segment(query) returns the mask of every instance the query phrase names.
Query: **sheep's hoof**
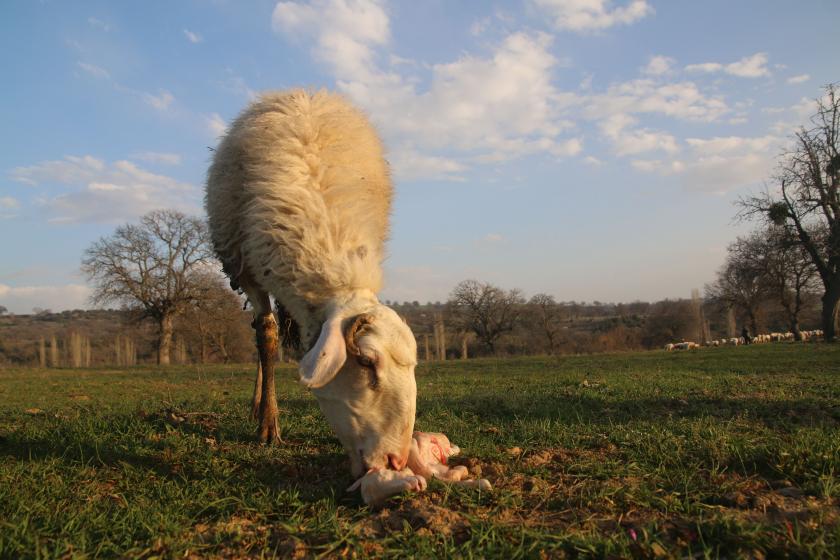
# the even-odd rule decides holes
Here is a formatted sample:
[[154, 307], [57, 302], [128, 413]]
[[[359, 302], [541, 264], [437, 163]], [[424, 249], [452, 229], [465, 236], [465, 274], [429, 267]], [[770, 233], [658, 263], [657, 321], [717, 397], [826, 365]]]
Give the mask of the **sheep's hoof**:
[[261, 425], [258, 431], [258, 440], [261, 444], [270, 446], [273, 445], [280, 445], [284, 442], [281, 437], [278, 423], [276, 417], [274, 421]]

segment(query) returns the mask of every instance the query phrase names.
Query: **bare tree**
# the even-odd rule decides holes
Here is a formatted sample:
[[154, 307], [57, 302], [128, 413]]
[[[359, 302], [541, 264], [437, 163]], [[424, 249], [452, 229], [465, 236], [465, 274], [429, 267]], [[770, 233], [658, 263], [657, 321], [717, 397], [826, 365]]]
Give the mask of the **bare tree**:
[[727, 249], [728, 254], [724, 265], [718, 272], [717, 279], [705, 287], [706, 297], [725, 307], [740, 309], [745, 314], [753, 334], [759, 332], [759, 318], [762, 303], [767, 297], [768, 287], [765, 281], [764, 239], [761, 233], [756, 232], [747, 237], [739, 237]]
[[765, 246], [765, 270], [767, 281], [785, 311], [790, 329], [797, 341], [802, 339], [799, 317], [804, 308], [815, 299], [814, 289], [818, 276], [817, 270], [801, 243], [790, 237], [790, 233], [784, 228], [772, 225], [766, 230], [767, 242]]
[[479, 342], [492, 354], [496, 352], [496, 343], [502, 335], [513, 330], [520, 316], [525, 301], [518, 289], [506, 291], [493, 285], [472, 280], [465, 280], [457, 285], [450, 296], [449, 305], [452, 313], [463, 329], [474, 332]]
[[196, 276], [196, 289], [200, 294], [195, 303], [187, 308], [177, 323], [179, 333], [183, 334], [191, 346], [195, 359], [200, 363], [207, 363], [211, 357], [226, 364], [233, 360], [246, 361], [253, 358], [253, 336], [248, 315], [243, 310], [243, 300], [238, 294], [230, 290], [225, 279], [214, 273], [208, 272]]
[[822, 299], [822, 324], [826, 341], [835, 341], [837, 334], [837, 323], [840, 310], [840, 92], [836, 83], [825, 87], [825, 95], [817, 101], [817, 112], [811, 118], [811, 128], [802, 127], [795, 135], [793, 148], [782, 156], [776, 178], [779, 188], [778, 192], [767, 191], [759, 195], [740, 199], [741, 217], [758, 217], [788, 230], [792, 239], [798, 240], [816, 268], [824, 288]]
[[93, 301], [98, 304], [113, 302], [140, 308], [143, 315], [156, 321], [158, 326], [158, 364], [169, 365], [174, 318], [191, 303], [197, 300], [201, 294], [194, 281], [197, 273], [212, 259], [207, 240], [207, 228], [202, 220], [171, 210], [155, 210], [143, 216], [138, 225], [130, 224], [118, 227], [113, 236], [101, 238], [86, 250], [82, 270], [94, 284]]
[[558, 342], [559, 342], [563, 312], [562, 308], [551, 295], [541, 293], [533, 296], [528, 302], [528, 309], [534, 323], [541, 335], [545, 337], [548, 353], [553, 355], [556, 351]]

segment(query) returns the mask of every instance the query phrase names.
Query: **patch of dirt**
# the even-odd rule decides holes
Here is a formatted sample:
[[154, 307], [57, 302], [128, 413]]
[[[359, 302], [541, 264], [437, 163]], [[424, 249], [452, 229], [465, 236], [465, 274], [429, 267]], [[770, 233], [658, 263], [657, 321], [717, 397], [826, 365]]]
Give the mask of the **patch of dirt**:
[[211, 553], [204, 552], [191, 558], [241, 558], [250, 557], [254, 553], [249, 550], [255, 546], [261, 547], [266, 541], [270, 540], [276, 544], [276, 550], [279, 557], [299, 559], [311, 555], [306, 544], [300, 540], [278, 531], [273, 525], [257, 522], [247, 517], [234, 515], [225, 520], [209, 523], [196, 523], [189, 532], [197, 536], [199, 541], [207, 543], [220, 542], [218, 548], [214, 547]]
[[459, 513], [433, 504], [423, 498], [414, 498], [403, 502], [396, 507], [383, 509], [359, 524], [358, 529], [359, 534], [366, 537], [381, 537], [394, 532], [402, 532], [407, 526], [419, 535], [441, 535], [453, 538], [458, 545], [470, 539], [471, 523]]

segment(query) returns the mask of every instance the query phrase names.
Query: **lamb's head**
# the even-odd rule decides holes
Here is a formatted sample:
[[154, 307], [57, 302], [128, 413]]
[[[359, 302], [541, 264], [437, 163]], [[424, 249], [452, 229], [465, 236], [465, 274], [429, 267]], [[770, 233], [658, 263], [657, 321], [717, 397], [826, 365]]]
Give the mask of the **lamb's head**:
[[316, 345], [302, 358], [300, 370], [302, 383], [312, 389], [324, 414], [349, 455], [354, 476], [359, 476], [372, 467], [402, 469], [406, 464], [410, 448], [416, 410], [416, 385], [414, 371], [416, 364], [416, 342], [407, 324], [390, 308], [377, 302], [365, 307], [338, 308], [332, 312], [324, 324]]

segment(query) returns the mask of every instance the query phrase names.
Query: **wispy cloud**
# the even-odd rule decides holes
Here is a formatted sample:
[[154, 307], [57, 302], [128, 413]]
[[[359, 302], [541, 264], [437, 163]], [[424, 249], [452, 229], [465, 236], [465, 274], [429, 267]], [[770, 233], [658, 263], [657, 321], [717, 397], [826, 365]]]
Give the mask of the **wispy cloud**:
[[227, 125], [222, 117], [217, 113], [212, 113], [209, 115], [204, 116], [204, 120], [206, 128], [214, 138], [217, 138], [224, 135], [227, 130]]
[[199, 34], [195, 32], [186, 29], [182, 31], [190, 43], [197, 44], [203, 42], [203, 37]]
[[766, 53], [760, 52], [753, 55], [745, 57], [735, 62], [724, 64], [716, 62], [709, 62], [697, 64], [692, 64], [685, 67], [686, 72], [703, 73], [710, 73], [723, 72], [730, 75], [747, 78], [754, 78], [770, 76], [771, 72], [767, 66], [768, 60]]
[[89, 25], [94, 28], [104, 30], [102, 31], [108, 32], [112, 29], [111, 25], [108, 23], [95, 17], [90, 16], [87, 21]]
[[175, 100], [174, 96], [169, 92], [165, 90], [160, 90], [158, 94], [156, 95], [148, 93], [143, 93], [142, 96], [144, 100], [147, 104], [160, 111], [166, 111]]
[[650, 57], [647, 65], [642, 69], [642, 73], [653, 76], [660, 76], [669, 73], [676, 61], [672, 58], [660, 55]]
[[15, 209], [19, 208], [20, 204], [18, 200], [12, 197], [7, 196], [5, 197], [0, 197], [0, 208], [5, 209]]
[[180, 155], [175, 153], [155, 152], [148, 151], [150, 152], [140, 152], [132, 154], [131, 158], [155, 164], [172, 165], [180, 165], [182, 159]]
[[803, 83], [811, 79], [809, 74], [802, 74], [800, 75], [792, 76], [786, 80], [786, 83], [791, 84], [798, 84]]
[[101, 67], [88, 63], [78, 61], [76, 65], [87, 73], [97, 78], [101, 78], [110, 79], [110, 75], [108, 71]]

